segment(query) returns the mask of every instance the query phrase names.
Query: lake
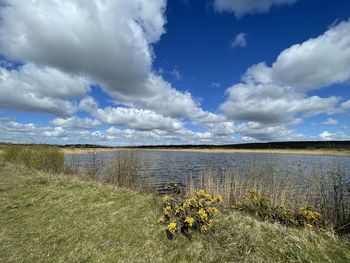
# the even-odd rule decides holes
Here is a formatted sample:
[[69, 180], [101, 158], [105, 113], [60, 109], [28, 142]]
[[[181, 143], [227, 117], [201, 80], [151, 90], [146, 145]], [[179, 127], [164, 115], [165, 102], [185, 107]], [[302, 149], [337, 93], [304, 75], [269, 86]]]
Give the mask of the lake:
[[[190, 178], [198, 179], [201, 175], [206, 173], [210, 169], [215, 172], [216, 176], [221, 177], [228, 171], [240, 176], [254, 172], [259, 176], [267, 173], [272, 174], [279, 180], [286, 180], [292, 178], [299, 182], [297, 187], [302, 191], [307, 188], [311, 176], [316, 172], [326, 178], [335, 173], [335, 167], [341, 169], [346, 184], [350, 184], [350, 158], [342, 156], [314, 155], [286, 154], [260, 153], [219, 153], [172, 151], [138, 150], [134, 151], [149, 162], [149, 166], [146, 171], [141, 171], [144, 176], [144, 182], [152, 185], [158, 189], [169, 183], [177, 183], [181, 185], [186, 185]], [[65, 154], [65, 161], [67, 166], [73, 163], [78, 170], [92, 161], [92, 154]], [[96, 153], [96, 159], [100, 166], [100, 175], [104, 176], [103, 163], [114, 155], [121, 154], [117, 151], [115, 152], [100, 152]]]

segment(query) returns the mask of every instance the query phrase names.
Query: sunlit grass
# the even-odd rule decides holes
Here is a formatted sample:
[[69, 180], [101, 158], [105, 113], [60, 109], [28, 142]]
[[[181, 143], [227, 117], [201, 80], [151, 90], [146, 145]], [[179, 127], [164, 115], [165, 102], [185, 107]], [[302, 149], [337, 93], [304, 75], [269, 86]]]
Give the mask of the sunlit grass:
[[141, 194], [125, 189], [117, 189], [111, 186], [78, 180], [76, 177], [58, 176], [37, 172], [11, 164], [4, 164], [0, 169], [0, 262], [350, 262], [350, 246], [348, 242], [327, 232], [318, 232], [295, 228], [289, 228], [265, 222], [261, 222], [237, 212], [225, 211], [218, 216], [213, 230], [205, 234], [198, 234], [193, 237], [192, 242], [179, 235], [172, 242], [167, 239], [163, 228], [155, 223], [160, 214], [161, 200], [154, 195]]
[[64, 155], [63, 151], [59, 148], [55, 146], [41, 145], [7, 145], [3, 148], [2, 157], [5, 161], [23, 164], [30, 168], [56, 173], [62, 172], [64, 169]]

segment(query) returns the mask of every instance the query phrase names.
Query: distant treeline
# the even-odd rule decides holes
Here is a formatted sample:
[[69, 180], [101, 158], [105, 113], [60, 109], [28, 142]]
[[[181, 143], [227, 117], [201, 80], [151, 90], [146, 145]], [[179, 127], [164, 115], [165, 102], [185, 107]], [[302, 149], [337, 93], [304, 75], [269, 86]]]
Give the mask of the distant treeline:
[[89, 144], [68, 144], [64, 145], [50, 144], [40, 144], [30, 143], [26, 144], [22, 143], [18, 144], [16, 143], [4, 143], [0, 142], [0, 146], [12, 145], [27, 146], [43, 145], [48, 146], [56, 146], [62, 148], [83, 148], [81, 149], [88, 148], [117, 148], [112, 146], [108, 146]]
[[292, 141], [290, 142], [278, 142], [256, 143], [233, 144], [219, 145], [162, 145], [140, 146], [134, 146], [128, 148], [170, 148], [177, 149], [175, 148], [184, 149], [244, 149], [350, 149], [350, 141]]
[[[277, 142], [255, 143], [232, 144], [218, 145], [206, 144], [200, 145], [189, 145], [191, 144], [183, 145], [152, 145], [130, 146], [125, 146], [121, 148], [147, 149], [157, 148], [158, 149], [311, 149], [317, 149], [350, 150], [350, 141], [289, 141], [287, 142]], [[64, 145], [54, 145], [63, 148], [120, 148], [120, 147], [105, 146], [101, 145], [87, 144], [68, 144]], [[12, 143], [0, 143], [0, 145], [6, 145]], [[21, 145], [36, 145], [34, 144], [18, 144]], [[44, 145], [50, 145], [49, 143]]]

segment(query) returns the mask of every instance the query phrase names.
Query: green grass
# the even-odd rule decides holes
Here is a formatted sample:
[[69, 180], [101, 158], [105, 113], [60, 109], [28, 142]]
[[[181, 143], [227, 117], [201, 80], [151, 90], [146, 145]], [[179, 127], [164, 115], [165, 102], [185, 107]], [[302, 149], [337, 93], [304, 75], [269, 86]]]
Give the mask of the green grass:
[[26, 165], [27, 167], [48, 172], [58, 173], [63, 171], [64, 167], [64, 154], [62, 150], [56, 146], [42, 145], [8, 145], [4, 147], [2, 155], [4, 160], [18, 164], [19, 163]]
[[350, 262], [350, 244], [345, 240], [326, 232], [309, 231], [305, 229], [289, 228], [256, 220], [238, 212], [226, 211], [219, 216], [213, 231], [205, 235], [196, 235], [191, 242], [181, 236], [177, 236], [172, 242], [168, 240], [161, 226], [154, 224], [159, 215], [160, 199], [152, 195], [139, 194], [128, 190], [119, 189], [91, 182], [80, 181], [74, 178], [61, 175], [56, 176], [31, 170], [10, 164], [1, 164], [0, 169], [0, 262]]

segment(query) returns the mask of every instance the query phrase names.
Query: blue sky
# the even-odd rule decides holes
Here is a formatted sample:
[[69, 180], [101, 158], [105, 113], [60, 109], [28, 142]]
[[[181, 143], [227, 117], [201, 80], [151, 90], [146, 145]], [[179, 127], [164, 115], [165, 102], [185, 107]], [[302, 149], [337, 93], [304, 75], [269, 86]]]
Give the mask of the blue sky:
[[307, 140], [350, 140], [350, 94], [349, 90], [350, 70], [350, 2], [343, 0], [330, 1], [302, 0], [235, 0], [185, 0], [132, 0], [44, 1], [1, 0], [0, 11], [0, 112], [1, 141], [47, 143], [92, 143], [109, 145], [186, 144], [219, 144], [264, 141]]

